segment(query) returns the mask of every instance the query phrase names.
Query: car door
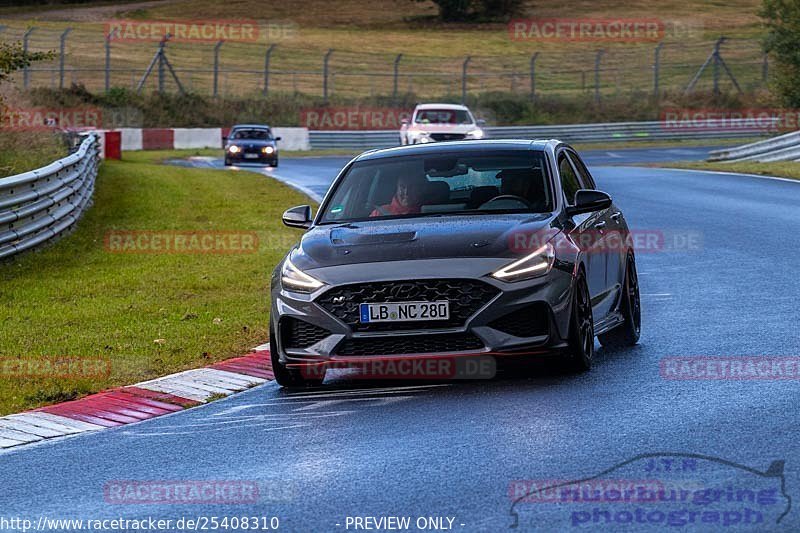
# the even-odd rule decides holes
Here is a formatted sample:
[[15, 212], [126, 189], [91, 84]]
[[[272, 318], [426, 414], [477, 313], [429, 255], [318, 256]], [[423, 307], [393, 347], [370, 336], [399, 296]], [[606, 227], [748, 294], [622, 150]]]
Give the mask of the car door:
[[[597, 227], [601, 220], [600, 212], [577, 214], [572, 217], [575, 228], [571, 233], [573, 239], [583, 252], [585, 256], [587, 284], [592, 302], [594, 319], [598, 320], [605, 316], [601, 308], [597, 307], [601, 302], [606, 289], [606, 260], [602, 240], [603, 236], [602, 227]], [[574, 205], [575, 194], [579, 189], [586, 188], [579, 178], [578, 174], [568, 156], [567, 150], [563, 149], [557, 153], [557, 164], [565, 200], [567, 205]]]
[[[593, 226], [596, 232], [598, 252], [602, 257], [605, 264], [604, 290], [602, 292], [600, 301], [597, 303], [598, 319], [607, 315], [613, 307], [619, 290], [621, 277], [619, 273], [620, 263], [619, 254], [621, 253], [619, 224], [618, 217], [613, 216], [615, 208], [600, 211], [596, 213], [597, 219]], [[582, 188], [587, 189], [596, 189], [595, 182], [585, 165], [575, 151], [567, 150], [568, 156], [576, 172]]]

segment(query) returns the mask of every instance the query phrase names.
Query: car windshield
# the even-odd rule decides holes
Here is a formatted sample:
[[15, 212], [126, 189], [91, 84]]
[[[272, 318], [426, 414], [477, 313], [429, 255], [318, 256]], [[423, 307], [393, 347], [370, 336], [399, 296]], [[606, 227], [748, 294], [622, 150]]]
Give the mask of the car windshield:
[[473, 121], [469, 113], [465, 110], [441, 109], [425, 109], [417, 112], [415, 119], [415, 123], [426, 124], [471, 124]]
[[269, 140], [272, 138], [270, 130], [264, 129], [236, 129], [230, 136], [231, 139], [240, 140]]
[[333, 223], [391, 218], [469, 214], [514, 213], [545, 213], [553, 211], [553, 194], [543, 152], [489, 151], [478, 154], [441, 153], [374, 159], [354, 163], [338, 183], [320, 218], [320, 223]]

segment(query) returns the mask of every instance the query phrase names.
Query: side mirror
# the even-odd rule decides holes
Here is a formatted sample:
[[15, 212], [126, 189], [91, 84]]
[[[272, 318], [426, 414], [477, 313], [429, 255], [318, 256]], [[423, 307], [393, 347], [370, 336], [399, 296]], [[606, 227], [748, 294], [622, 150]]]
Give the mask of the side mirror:
[[477, 119], [476, 121], [476, 125], [481, 126], [485, 126], [486, 124], [486, 120], [484, 119]]
[[223, 136], [222, 139], [223, 142], [227, 142], [228, 138], [227, 136]]
[[407, 118], [402, 118], [400, 122], [401, 122], [401, 125], [408, 125], [409, 123], [409, 119]]
[[576, 192], [573, 206], [568, 206], [566, 210], [567, 215], [572, 216], [578, 214], [600, 211], [609, 208], [612, 204], [612, 198], [606, 193], [601, 191], [582, 189]]
[[282, 220], [285, 225], [289, 227], [301, 228], [306, 229], [310, 227], [312, 223], [311, 215], [312, 211], [310, 205], [301, 205], [289, 209], [284, 212], [282, 216]]
[[281, 140], [283, 138], [280, 136], [275, 137], [274, 139], [276, 142]]

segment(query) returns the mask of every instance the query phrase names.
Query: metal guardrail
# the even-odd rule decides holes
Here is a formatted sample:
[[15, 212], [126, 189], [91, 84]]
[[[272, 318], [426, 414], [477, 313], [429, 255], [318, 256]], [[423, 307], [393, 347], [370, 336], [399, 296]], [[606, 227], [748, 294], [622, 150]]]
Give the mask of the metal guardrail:
[[[582, 124], [534, 126], [492, 127], [486, 128], [489, 139], [558, 139], [569, 143], [616, 142], [647, 140], [730, 139], [750, 138], [768, 134], [766, 129], [740, 127], [732, 127], [728, 129], [702, 128], [669, 128], [661, 121], [643, 122]], [[378, 131], [310, 131], [310, 142], [312, 149], [364, 149], [392, 147], [399, 145], [399, 132], [395, 130], [380, 130]]]
[[89, 134], [74, 153], [39, 169], [0, 179], [0, 259], [4, 259], [52, 240], [62, 235], [76, 223], [91, 203], [99, 160], [99, 147], [96, 135]]
[[709, 161], [755, 161], [762, 162], [785, 161], [800, 161], [800, 132], [792, 132], [780, 136], [732, 148], [719, 150], [711, 152]]

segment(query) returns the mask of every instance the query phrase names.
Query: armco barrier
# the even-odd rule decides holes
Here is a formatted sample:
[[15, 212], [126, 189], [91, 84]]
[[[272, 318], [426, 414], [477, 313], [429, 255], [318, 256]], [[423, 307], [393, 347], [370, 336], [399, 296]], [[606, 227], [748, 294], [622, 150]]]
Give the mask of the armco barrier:
[[784, 161], [795, 161], [800, 160], [800, 132], [792, 132], [768, 139], [732, 148], [715, 151], [710, 154], [709, 161], [756, 161], [761, 162]]
[[[533, 126], [493, 127], [485, 128], [490, 139], [557, 139], [573, 143], [614, 142], [648, 140], [729, 139], [749, 138], [766, 134], [764, 130], [753, 128], [733, 128], [726, 130], [691, 128], [681, 129], [669, 128], [661, 121], [645, 122], [609, 123]], [[310, 141], [312, 149], [365, 149], [398, 146], [400, 138], [397, 130], [382, 130], [380, 131], [309, 131]]]
[[0, 259], [6, 258], [59, 237], [73, 226], [91, 203], [99, 159], [98, 135], [91, 133], [85, 138], [76, 152], [45, 167], [21, 174], [0, 179]]

